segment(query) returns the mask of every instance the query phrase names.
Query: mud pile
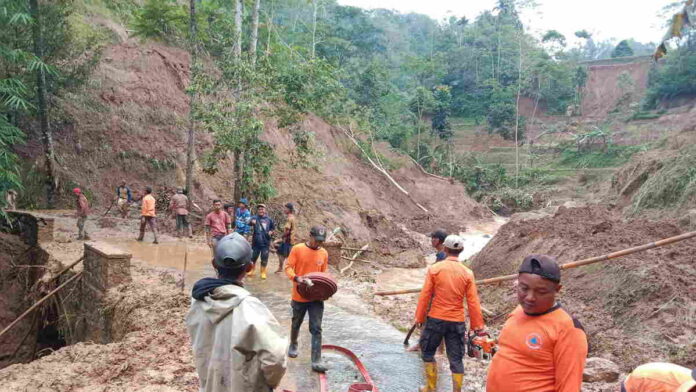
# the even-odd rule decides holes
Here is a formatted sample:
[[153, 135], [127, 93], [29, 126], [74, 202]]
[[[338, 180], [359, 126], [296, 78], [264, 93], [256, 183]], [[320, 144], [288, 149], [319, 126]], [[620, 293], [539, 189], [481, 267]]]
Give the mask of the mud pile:
[[[696, 240], [687, 241], [654, 249], [606, 262], [564, 272], [561, 300], [564, 306], [581, 320], [587, 330], [591, 346], [591, 356], [606, 356], [621, 364], [624, 371], [644, 362], [666, 360], [691, 366], [696, 365], [696, 343], [693, 338], [696, 331], [693, 321], [696, 304]], [[597, 256], [680, 234], [681, 230], [672, 222], [637, 219], [624, 222], [619, 211], [597, 206], [589, 206], [578, 208], [560, 208], [552, 215], [532, 220], [513, 220], [501, 228], [495, 237], [473, 260], [473, 267], [478, 279], [514, 273], [525, 255], [535, 253], [544, 253], [556, 256], [561, 263]], [[503, 284], [498, 287], [480, 287], [482, 303], [503, 316], [516, 305], [512, 284]]]
[[133, 282], [118, 287], [109, 293], [107, 311], [112, 314], [115, 342], [104, 345], [85, 342], [65, 347], [50, 355], [27, 364], [10, 366], [0, 371], [0, 391], [17, 391], [21, 390], [44, 391], [193, 391], [197, 390], [198, 381], [190, 350], [190, 345], [184, 322], [189, 302], [187, 295], [180, 292], [173, 283], [174, 277], [164, 271], [158, 274], [155, 270], [131, 267]]

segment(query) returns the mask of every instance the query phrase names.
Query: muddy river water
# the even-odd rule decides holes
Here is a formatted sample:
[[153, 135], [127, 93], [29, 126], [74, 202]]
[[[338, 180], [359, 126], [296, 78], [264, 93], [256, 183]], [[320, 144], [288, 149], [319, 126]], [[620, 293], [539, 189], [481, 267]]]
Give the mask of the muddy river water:
[[[405, 334], [370, 312], [369, 307], [355, 294], [346, 293], [339, 288], [339, 293], [326, 303], [323, 325], [324, 344], [332, 344], [347, 348], [355, 353], [365, 365], [380, 391], [389, 392], [414, 392], [422, 383], [422, 365], [419, 354], [405, 351], [403, 344]], [[197, 279], [215, 275], [210, 263], [212, 253], [208, 247], [183, 241], [168, 241], [155, 245], [145, 242], [114, 240], [115, 244], [132, 253], [134, 263], [140, 263], [185, 272], [185, 283], [187, 291]], [[284, 275], [270, 272], [267, 280], [260, 280], [258, 276], [245, 280], [247, 289], [267, 306], [289, 333], [291, 316], [290, 301], [291, 282]], [[310, 337], [306, 319], [300, 337], [300, 356], [296, 359], [289, 359], [287, 374], [278, 390], [302, 391], [319, 391], [318, 376], [310, 370]], [[349, 359], [339, 354], [324, 351], [324, 359], [329, 367], [328, 378], [331, 392], [348, 391], [350, 384], [364, 381]], [[422, 281], [424, 270], [393, 269], [384, 271], [377, 281], [398, 282], [412, 286]], [[468, 251], [463, 260], [481, 249], [490, 238], [487, 228], [464, 233]], [[446, 390], [451, 386], [446, 361], [440, 361], [440, 389]], [[268, 271], [274, 271], [277, 267], [277, 258], [272, 254]]]

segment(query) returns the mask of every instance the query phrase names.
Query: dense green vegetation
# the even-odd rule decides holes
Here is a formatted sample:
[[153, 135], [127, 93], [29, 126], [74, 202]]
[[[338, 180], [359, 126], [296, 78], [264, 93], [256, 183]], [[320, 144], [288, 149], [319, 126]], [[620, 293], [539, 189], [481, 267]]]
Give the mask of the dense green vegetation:
[[696, 96], [696, 32], [692, 31], [684, 38], [679, 43], [677, 49], [668, 53], [663, 64], [652, 71], [646, 101], [646, 108], [654, 108], [661, 102], [680, 97], [692, 97]]
[[[260, 140], [263, 118], [276, 117], [281, 126], [293, 128], [308, 113], [313, 112], [336, 125], [362, 132], [365, 140], [383, 139], [430, 169], [471, 182], [472, 175], [487, 184], [491, 175], [470, 174], [468, 157], [454, 157], [454, 150], [441, 143], [453, 137], [452, 117], [465, 117], [508, 139], [524, 140], [526, 119], [517, 113], [517, 99], [521, 96], [532, 98], [536, 106], [558, 115], [577, 103], [588, 73], [578, 61], [608, 57], [614, 52], [645, 54], [653, 48], [628, 39], [618, 46], [608, 41], [597, 41], [585, 30], [575, 33], [583, 44], [569, 48], [567, 38], [554, 29], [536, 39], [520, 21], [519, 10], [530, 2], [498, 0], [494, 10], [436, 21], [424, 15], [404, 14], [382, 9], [370, 10], [338, 5], [337, 0], [89, 0], [61, 0], [48, 3], [25, 0], [7, 0], [0, 8], [0, 26], [9, 27], [0, 31], [0, 163], [6, 176], [0, 179], [0, 191], [19, 186], [11, 145], [22, 141], [22, 130], [50, 122], [53, 98], [80, 85], [98, 57], [100, 46], [109, 42], [111, 34], [88, 23], [86, 16], [101, 16], [122, 23], [143, 40], [155, 40], [188, 48], [193, 56], [193, 82], [188, 90], [193, 102], [189, 127], [192, 132], [212, 132], [216, 145], [200, 159], [206, 171], [215, 173], [220, 158], [231, 155], [244, 164], [235, 168], [236, 191], [263, 201], [274, 194], [270, 176], [275, 159], [269, 146]], [[47, 185], [56, 183], [50, 168], [53, 158], [48, 137], [46, 141]], [[516, 185], [539, 180], [536, 174], [529, 180], [517, 178]], [[203, 71], [212, 63], [220, 73]], [[30, 5], [41, 4], [34, 16]], [[471, 192], [491, 187], [474, 185]], [[298, 140], [312, 139], [298, 132]], [[41, 131], [50, 137], [50, 125]], [[662, 89], [658, 96], [670, 94]]]

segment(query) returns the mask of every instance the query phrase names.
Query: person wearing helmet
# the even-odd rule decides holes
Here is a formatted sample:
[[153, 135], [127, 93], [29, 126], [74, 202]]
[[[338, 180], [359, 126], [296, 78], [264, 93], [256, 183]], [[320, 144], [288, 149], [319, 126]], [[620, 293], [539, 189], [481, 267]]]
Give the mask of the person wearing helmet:
[[642, 365], [633, 370], [629, 376], [623, 382], [621, 388], [621, 392], [696, 392], [696, 369], [691, 370], [685, 367], [674, 364], [656, 362]]
[[466, 331], [464, 302], [466, 301], [471, 327], [479, 335], [485, 334], [485, 328], [473, 272], [458, 261], [458, 257], [463, 249], [463, 239], [456, 235], [448, 235], [443, 243], [447, 258], [431, 266], [427, 272], [425, 282], [420, 294], [415, 317], [416, 325], [425, 325], [420, 340], [420, 344], [425, 370], [426, 385], [419, 390], [423, 392], [435, 392], [438, 378], [435, 353], [444, 339], [452, 376], [453, 392], [460, 392], [462, 388], [464, 367], [463, 360], [465, 347]]
[[78, 240], [88, 240], [90, 239], [86, 231], [85, 226], [88, 215], [90, 211], [89, 207], [89, 203], [85, 195], [82, 193], [80, 188], [74, 188], [73, 192], [76, 197], [76, 213], [78, 232]]
[[195, 283], [192, 290], [192, 305], [185, 319], [190, 338], [201, 391], [220, 392], [268, 392], [279, 385], [287, 367], [287, 340], [282, 337], [280, 324], [264, 304], [244, 288], [243, 280], [253, 266], [251, 255], [252, 251], [248, 241], [238, 233], [231, 233], [220, 240], [215, 248], [212, 264], [218, 275], [214, 278], [204, 278]]
[[311, 368], [317, 372], [326, 372], [327, 368], [321, 363], [322, 325], [324, 306], [324, 301], [312, 301], [302, 296], [298, 290], [298, 285], [312, 284], [311, 280], [303, 276], [313, 272], [326, 272], [328, 268], [328, 252], [321, 246], [326, 238], [326, 228], [322, 226], [313, 226], [310, 231], [310, 239], [305, 243], [292, 247], [285, 268], [285, 272], [288, 278], [293, 282], [291, 307], [292, 313], [290, 344], [288, 352], [289, 357], [294, 358], [298, 357], [298, 343], [299, 331], [306, 314], [309, 313], [309, 330], [312, 336], [311, 345]]

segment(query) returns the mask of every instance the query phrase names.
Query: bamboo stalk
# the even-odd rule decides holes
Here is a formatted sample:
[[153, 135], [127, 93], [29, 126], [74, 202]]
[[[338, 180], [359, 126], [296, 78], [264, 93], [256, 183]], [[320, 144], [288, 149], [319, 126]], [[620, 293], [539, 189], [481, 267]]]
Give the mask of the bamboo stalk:
[[34, 311], [38, 307], [58, 292], [68, 284], [82, 276], [83, 271], [80, 271], [60, 285], [55, 289], [45, 296], [38, 301], [11, 323], [0, 332], [0, 338], [8, 331], [16, 325], [23, 319]]
[[81, 256], [79, 259], [69, 265], [65, 267], [60, 271], [53, 277], [48, 281], [49, 284], [56, 280], [66, 272], [71, 269], [79, 263], [84, 260], [84, 256]]
[[[666, 245], [696, 237], [696, 231], [692, 231], [687, 233], [638, 246], [607, 254], [577, 261], [569, 262], [561, 265], [560, 268], [563, 270], [570, 269], [613, 259], [636, 253], [657, 247]], [[516, 279], [519, 274], [512, 274], [475, 281], [477, 285], [484, 285], [497, 283]], [[422, 290], [419, 288], [410, 289], [374, 292], [374, 295], [385, 296], [418, 293]]]

